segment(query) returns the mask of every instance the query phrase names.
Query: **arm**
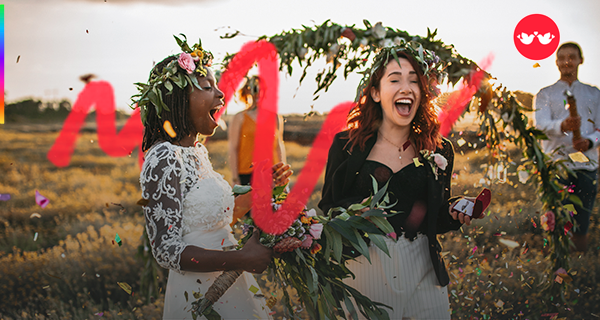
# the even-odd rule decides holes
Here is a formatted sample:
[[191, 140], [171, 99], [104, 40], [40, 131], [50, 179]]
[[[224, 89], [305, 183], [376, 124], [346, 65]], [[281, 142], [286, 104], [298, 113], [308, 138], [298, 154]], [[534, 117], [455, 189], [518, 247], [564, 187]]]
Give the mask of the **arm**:
[[242, 195], [236, 196], [235, 200], [235, 204], [233, 212], [233, 218], [230, 226], [233, 226], [238, 220], [243, 218], [245, 214], [249, 212], [252, 206], [252, 191]]
[[593, 126], [594, 130], [591, 133], [584, 136], [582, 134], [582, 139], [586, 140], [583, 144], [583, 148], [577, 150], [584, 152], [590, 149], [597, 148], [600, 144], [600, 90], [595, 90], [595, 96], [592, 100], [594, 105], [595, 111], [591, 120], [593, 121]]
[[322, 193], [322, 198], [318, 205], [318, 206], [326, 216], [330, 208], [337, 206], [334, 202], [333, 193], [334, 185], [333, 177], [335, 172], [346, 159], [348, 154], [343, 148], [346, 140], [341, 140], [338, 133], [334, 139], [332, 144], [329, 150]]
[[441, 154], [447, 159], [448, 163], [446, 170], [442, 171], [440, 177], [443, 181], [444, 188], [443, 193], [443, 202], [438, 212], [437, 227], [437, 233], [439, 234], [447, 232], [451, 230], [458, 230], [462, 225], [459, 219], [454, 218], [450, 213], [449, 208], [462, 197], [451, 197], [451, 181], [453, 172], [454, 156], [454, 150], [450, 141], [444, 139], [443, 143], [444, 145]]
[[281, 115], [277, 115], [277, 126], [278, 128], [277, 132], [277, 136], [275, 138], [277, 142], [277, 150], [276, 148], [278, 158], [280, 162], [286, 163], [286, 156], [285, 147], [283, 139], [284, 129], [284, 123], [283, 118]]
[[143, 207], [147, 230], [153, 254], [158, 263], [164, 268], [172, 269], [178, 272], [182, 271], [205, 272], [224, 270], [240, 269], [251, 272], [262, 272], [270, 262], [272, 250], [259, 244], [257, 239], [250, 243], [249, 247], [239, 251], [224, 252], [215, 250], [207, 250], [184, 242], [182, 232], [182, 202], [181, 177], [184, 169], [181, 162], [169, 148], [165, 145], [157, 147], [148, 153], [140, 178], [142, 189], [142, 196], [149, 201], [147, 205]]
[[231, 178], [233, 185], [240, 184], [239, 178], [238, 167], [238, 157], [240, 137], [240, 132], [243, 119], [243, 111], [233, 116], [230, 122], [229, 128], [228, 139], [229, 143], [228, 147], [229, 155], [229, 165], [232, 176]]
[[562, 124], [565, 119], [552, 119], [552, 112], [550, 108], [550, 102], [548, 97], [544, 90], [540, 90], [534, 98], [533, 104], [535, 107], [535, 124], [537, 128], [543, 131], [548, 135], [554, 136], [563, 135]]

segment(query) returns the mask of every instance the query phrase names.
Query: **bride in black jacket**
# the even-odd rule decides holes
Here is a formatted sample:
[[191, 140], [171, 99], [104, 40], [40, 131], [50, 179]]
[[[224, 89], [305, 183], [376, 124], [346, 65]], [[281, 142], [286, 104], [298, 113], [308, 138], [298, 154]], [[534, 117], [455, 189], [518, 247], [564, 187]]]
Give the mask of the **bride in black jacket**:
[[358, 203], [373, 194], [372, 176], [377, 180], [380, 189], [389, 179], [388, 191], [393, 208], [398, 214], [388, 219], [398, 238], [397, 242], [387, 238], [386, 243], [390, 251], [390, 258], [373, 244], [369, 249], [372, 265], [362, 255], [347, 264], [355, 275], [356, 279], [348, 279], [347, 283], [372, 300], [391, 306], [390, 319], [450, 319], [447, 285], [450, 281], [441, 255], [441, 248], [436, 235], [471, 224], [471, 217], [452, 209], [459, 198], [451, 198], [451, 180], [454, 158], [454, 152], [451, 142], [441, 136], [436, 112], [431, 102], [436, 79], [442, 71], [443, 65], [432, 51], [424, 50], [422, 57], [410, 43], [384, 49], [376, 56], [372, 66], [361, 83], [362, 89], [357, 103], [348, 116], [348, 129], [337, 134], [329, 151], [325, 180], [319, 206], [326, 214], [331, 208]]

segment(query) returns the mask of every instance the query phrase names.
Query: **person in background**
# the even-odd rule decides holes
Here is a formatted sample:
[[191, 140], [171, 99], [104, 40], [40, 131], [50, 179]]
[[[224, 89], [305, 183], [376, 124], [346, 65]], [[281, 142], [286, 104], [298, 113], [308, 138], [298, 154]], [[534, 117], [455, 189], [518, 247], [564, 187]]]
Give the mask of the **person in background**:
[[[587, 234], [594, 202], [597, 192], [598, 150], [600, 134], [600, 90], [596, 87], [582, 83], [578, 79], [578, 68], [583, 62], [583, 55], [579, 45], [572, 42], [561, 44], [556, 53], [556, 64], [560, 73], [560, 79], [552, 85], [541, 89], [536, 95], [534, 99], [536, 127], [545, 132], [549, 139], [541, 141], [545, 153], [553, 153], [554, 160], [567, 160], [566, 165], [576, 174], [569, 174], [567, 178], [558, 180], [565, 185], [580, 199], [583, 206], [578, 205], [567, 199], [562, 204], [573, 204], [577, 212], [573, 217], [576, 222], [572, 238], [576, 251], [587, 251]], [[578, 116], [574, 117], [570, 116], [569, 110], [565, 108], [567, 98], [565, 94], [566, 89], [571, 92], [576, 101]], [[570, 161], [569, 154], [581, 152], [590, 160], [585, 162]], [[573, 133], [576, 129], [580, 131], [580, 138], [575, 139]]]
[[[256, 122], [258, 111], [258, 104], [260, 96], [259, 81], [260, 80], [258, 76], [249, 77], [239, 93], [239, 98], [246, 106], [245, 110], [234, 115], [229, 124], [229, 132], [228, 136], [229, 144], [229, 164], [232, 176], [232, 185], [250, 185], [253, 168], [252, 162], [256, 127]], [[283, 141], [283, 119], [281, 115], [278, 115], [276, 124], [275, 137], [273, 148], [273, 163], [286, 162], [285, 147]]]

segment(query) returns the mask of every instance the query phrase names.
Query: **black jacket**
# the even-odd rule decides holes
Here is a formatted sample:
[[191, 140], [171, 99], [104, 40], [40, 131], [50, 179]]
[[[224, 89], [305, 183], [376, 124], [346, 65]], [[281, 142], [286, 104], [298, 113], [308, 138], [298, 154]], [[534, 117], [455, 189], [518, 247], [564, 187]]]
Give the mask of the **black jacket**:
[[[441, 154], [449, 161], [445, 170], [438, 170], [438, 180], [431, 170], [427, 170], [428, 187], [427, 208], [427, 235], [429, 242], [429, 250], [434, 269], [440, 285], [445, 286], [449, 283], [449, 278], [444, 261], [440, 254], [442, 247], [437, 239], [437, 235], [452, 230], [458, 230], [461, 226], [460, 222], [453, 219], [448, 212], [449, 205], [457, 198], [450, 198], [451, 178], [453, 169], [454, 155], [453, 146], [449, 140], [443, 138], [442, 149], [438, 148], [435, 152]], [[353, 198], [347, 196], [354, 185], [357, 173], [367, 158], [377, 139], [377, 134], [367, 140], [364, 151], [357, 147], [351, 153], [346, 145], [348, 141], [348, 131], [343, 131], [336, 135], [329, 151], [325, 179], [322, 192], [322, 198], [318, 205], [325, 214], [331, 208], [340, 206], [347, 207], [362, 200]], [[428, 162], [423, 164], [429, 166]]]

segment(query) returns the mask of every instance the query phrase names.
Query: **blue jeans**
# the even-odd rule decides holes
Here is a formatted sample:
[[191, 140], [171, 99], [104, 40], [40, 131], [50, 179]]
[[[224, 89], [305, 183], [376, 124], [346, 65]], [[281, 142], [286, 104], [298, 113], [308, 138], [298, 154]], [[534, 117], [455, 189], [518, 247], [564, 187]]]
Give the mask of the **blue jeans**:
[[576, 177], [570, 174], [567, 179], [559, 179], [559, 182], [567, 186], [571, 186], [574, 191], [573, 194], [579, 197], [583, 205], [583, 208], [575, 204], [568, 199], [564, 200], [562, 205], [569, 204], [573, 204], [577, 212], [577, 214], [572, 218], [577, 222], [573, 232], [576, 234], [583, 235], [587, 234], [590, 222], [590, 215], [591, 215], [597, 193], [597, 177], [598, 173], [597, 170], [592, 171], [584, 170], [575, 170], [577, 175]]

